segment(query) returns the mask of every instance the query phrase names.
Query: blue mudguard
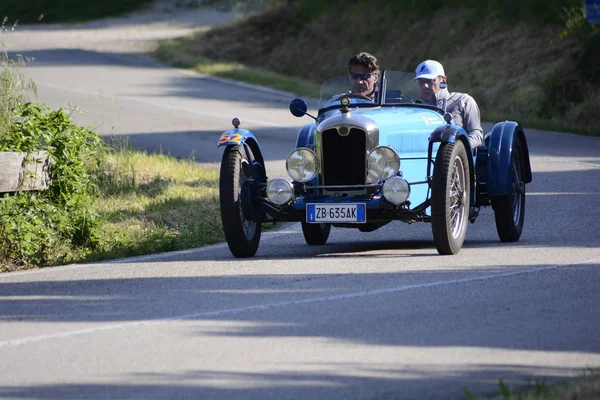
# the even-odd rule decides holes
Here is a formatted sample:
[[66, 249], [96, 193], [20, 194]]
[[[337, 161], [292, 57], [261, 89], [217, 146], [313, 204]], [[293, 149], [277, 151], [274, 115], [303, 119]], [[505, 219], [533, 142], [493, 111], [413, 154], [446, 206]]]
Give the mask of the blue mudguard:
[[[469, 163], [470, 179], [472, 186], [474, 183], [474, 173], [475, 169], [474, 167], [473, 152], [470, 145], [469, 138], [465, 130], [460, 126], [453, 124], [447, 124], [436, 128], [429, 136], [430, 148], [430, 152], [432, 148], [431, 144], [438, 142], [445, 143], [455, 143], [459, 140], [463, 142], [468, 157]], [[471, 189], [471, 203], [475, 202], [475, 191]], [[429, 169], [428, 171], [428, 177], [429, 175]]]
[[487, 192], [490, 197], [508, 195], [512, 193], [513, 187], [511, 165], [511, 157], [514, 140], [518, 137], [522, 142], [524, 159], [523, 162], [522, 179], [524, 183], [529, 183], [532, 179], [532, 175], [528, 148], [523, 129], [519, 124], [513, 121], [503, 121], [495, 124], [491, 132], [486, 137], [486, 144], [488, 148], [487, 181]]
[[257, 161], [264, 165], [264, 162], [262, 154], [258, 141], [253, 133], [247, 130], [238, 128], [235, 128], [230, 130], [223, 133], [220, 137], [217, 146], [220, 147], [234, 145], [238, 145], [243, 146], [247, 144], [252, 150], [256, 161]]
[[297, 137], [296, 148], [305, 147], [310, 148], [314, 147], [314, 135], [316, 128], [316, 124], [310, 123], [303, 126], [300, 130]]
[[[434, 143], [439, 142], [446, 143], [444, 142], [455, 143], [459, 140], [462, 140], [465, 146], [469, 159], [472, 160], [472, 151], [469, 143], [468, 136], [465, 130], [461, 127], [457, 125], [451, 124], [441, 126], [437, 127], [429, 136], [429, 142]], [[470, 166], [471, 170], [473, 169], [472, 163]]]

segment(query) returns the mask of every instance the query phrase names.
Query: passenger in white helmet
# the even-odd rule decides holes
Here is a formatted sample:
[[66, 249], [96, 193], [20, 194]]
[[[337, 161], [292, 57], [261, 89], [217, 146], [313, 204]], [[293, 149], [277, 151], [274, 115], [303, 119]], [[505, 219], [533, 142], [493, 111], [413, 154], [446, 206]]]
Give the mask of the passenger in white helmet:
[[418, 80], [421, 93], [421, 99], [423, 103], [433, 105], [444, 110], [452, 115], [455, 123], [463, 128], [468, 134], [471, 147], [474, 149], [484, 144], [483, 130], [481, 125], [480, 112], [476, 101], [468, 94], [456, 92], [450, 92], [447, 88], [447, 79], [442, 64], [434, 60], [426, 60], [419, 64], [416, 69], [416, 75], [413, 81]]

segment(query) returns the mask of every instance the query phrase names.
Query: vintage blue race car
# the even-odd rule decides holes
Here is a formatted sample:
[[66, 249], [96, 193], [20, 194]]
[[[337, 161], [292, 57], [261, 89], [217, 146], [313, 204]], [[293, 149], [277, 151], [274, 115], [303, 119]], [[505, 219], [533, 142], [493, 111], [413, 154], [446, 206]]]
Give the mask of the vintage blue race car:
[[220, 176], [220, 204], [224, 233], [232, 254], [237, 257], [255, 256], [259, 244], [263, 222], [300, 221], [306, 242], [310, 245], [324, 245], [332, 227], [355, 228], [363, 232], [373, 231], [392, 221], [431, 223], [435, 245], [439, 254], [457, 254], [463, 245], [468, 221], [474, 222], [481, 207], [493, 206], [497, 231], [501, 242], [519, 241], [523, 227], [525, 206], [525, 184], [533, 180], [524, 129], [517, 122], [507, 121], [497, 123], [485, 137], [485, 146], [471, 150], [467, 133], [452, 121], [452, 115], [436, 107], [420, 103], [419, 85], [412, 81], [413, 73], [382, 71], [374, 99], [348, 92], [348, 76], [342, 76], [327, 80], [322, 86], [318, 113], [316, 117], [307, 113], [307, 105], [302, 99], [294, 99], [289, 106], [292, 114], [298, 117], [309, 116], [315, 120], [299, 129], [295, 148], [287, 158], [286, 167], [291, 179], [279, 178], [268, 180], [263, 156], [257, 139], [252, 132], [239, 128], [239, 119], [233, 118], [234, 129], [221, 134], [218, 145], [224, 147]]

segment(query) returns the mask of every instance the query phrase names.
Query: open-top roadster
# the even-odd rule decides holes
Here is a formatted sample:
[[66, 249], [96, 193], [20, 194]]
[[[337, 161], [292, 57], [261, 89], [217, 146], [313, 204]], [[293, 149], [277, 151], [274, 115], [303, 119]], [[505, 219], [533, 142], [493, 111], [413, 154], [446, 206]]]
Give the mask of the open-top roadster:
[[373, 231], [392, 221], [415, 222], [430, 222], [437, 251], [441, 254], [457, 254], [462, 247], [466, 234], [468, 221], [474, 222], [481, 207], [492, 206], [500, 240], [506, 242], [519, 241], [523, 227], [525, 206], [525, 184], [532, 181], [529, 153], [524, 131], [518, 123], [510, 121], [498, 122], [485, 137], [485, 145], [471, 150], [467, 133], [453, 122], [452, 115], [436, 107], [420, 103], [419, 85], [412, 81], [413, 74], [382, 70], [374, 99], [348, 92], [348, 77], [342, 76], [328, 80], [322, 86], [318, 114], [315, 118], [307, 113], [307, 105], [302, 99], [293, 99], [289, 109], [296, 117], [309, 116], [315, 120], [299, 129], [295, 148], [287, 158], [286, 167], [291, 179], [279, 177], [268, 180], [263, 156], [257, 139], [252, 132], [240, 128], [238, 118], [233, 119], [234, 128], [221, 135], [218, 145], [224, 147], [220, 176], [220, 202], [223, 227], [228, 246], [235, 257], [249, 257], [255, 255], [259, 244], [263, 222], [286, 221], [299, 221], [308, 245], [322, 245], [326, 243], [332, 226], [356, 228], [363, 232]]

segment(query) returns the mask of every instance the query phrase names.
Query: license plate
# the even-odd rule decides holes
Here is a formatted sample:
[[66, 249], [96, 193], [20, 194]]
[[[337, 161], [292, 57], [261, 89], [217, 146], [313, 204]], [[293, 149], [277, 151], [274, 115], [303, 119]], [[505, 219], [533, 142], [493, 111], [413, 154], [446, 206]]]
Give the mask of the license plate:
[[311, 223], [337, 222], [358, 223], [366, 223], [366, 204], [307, 204], [306, 209], [306, 222]]

